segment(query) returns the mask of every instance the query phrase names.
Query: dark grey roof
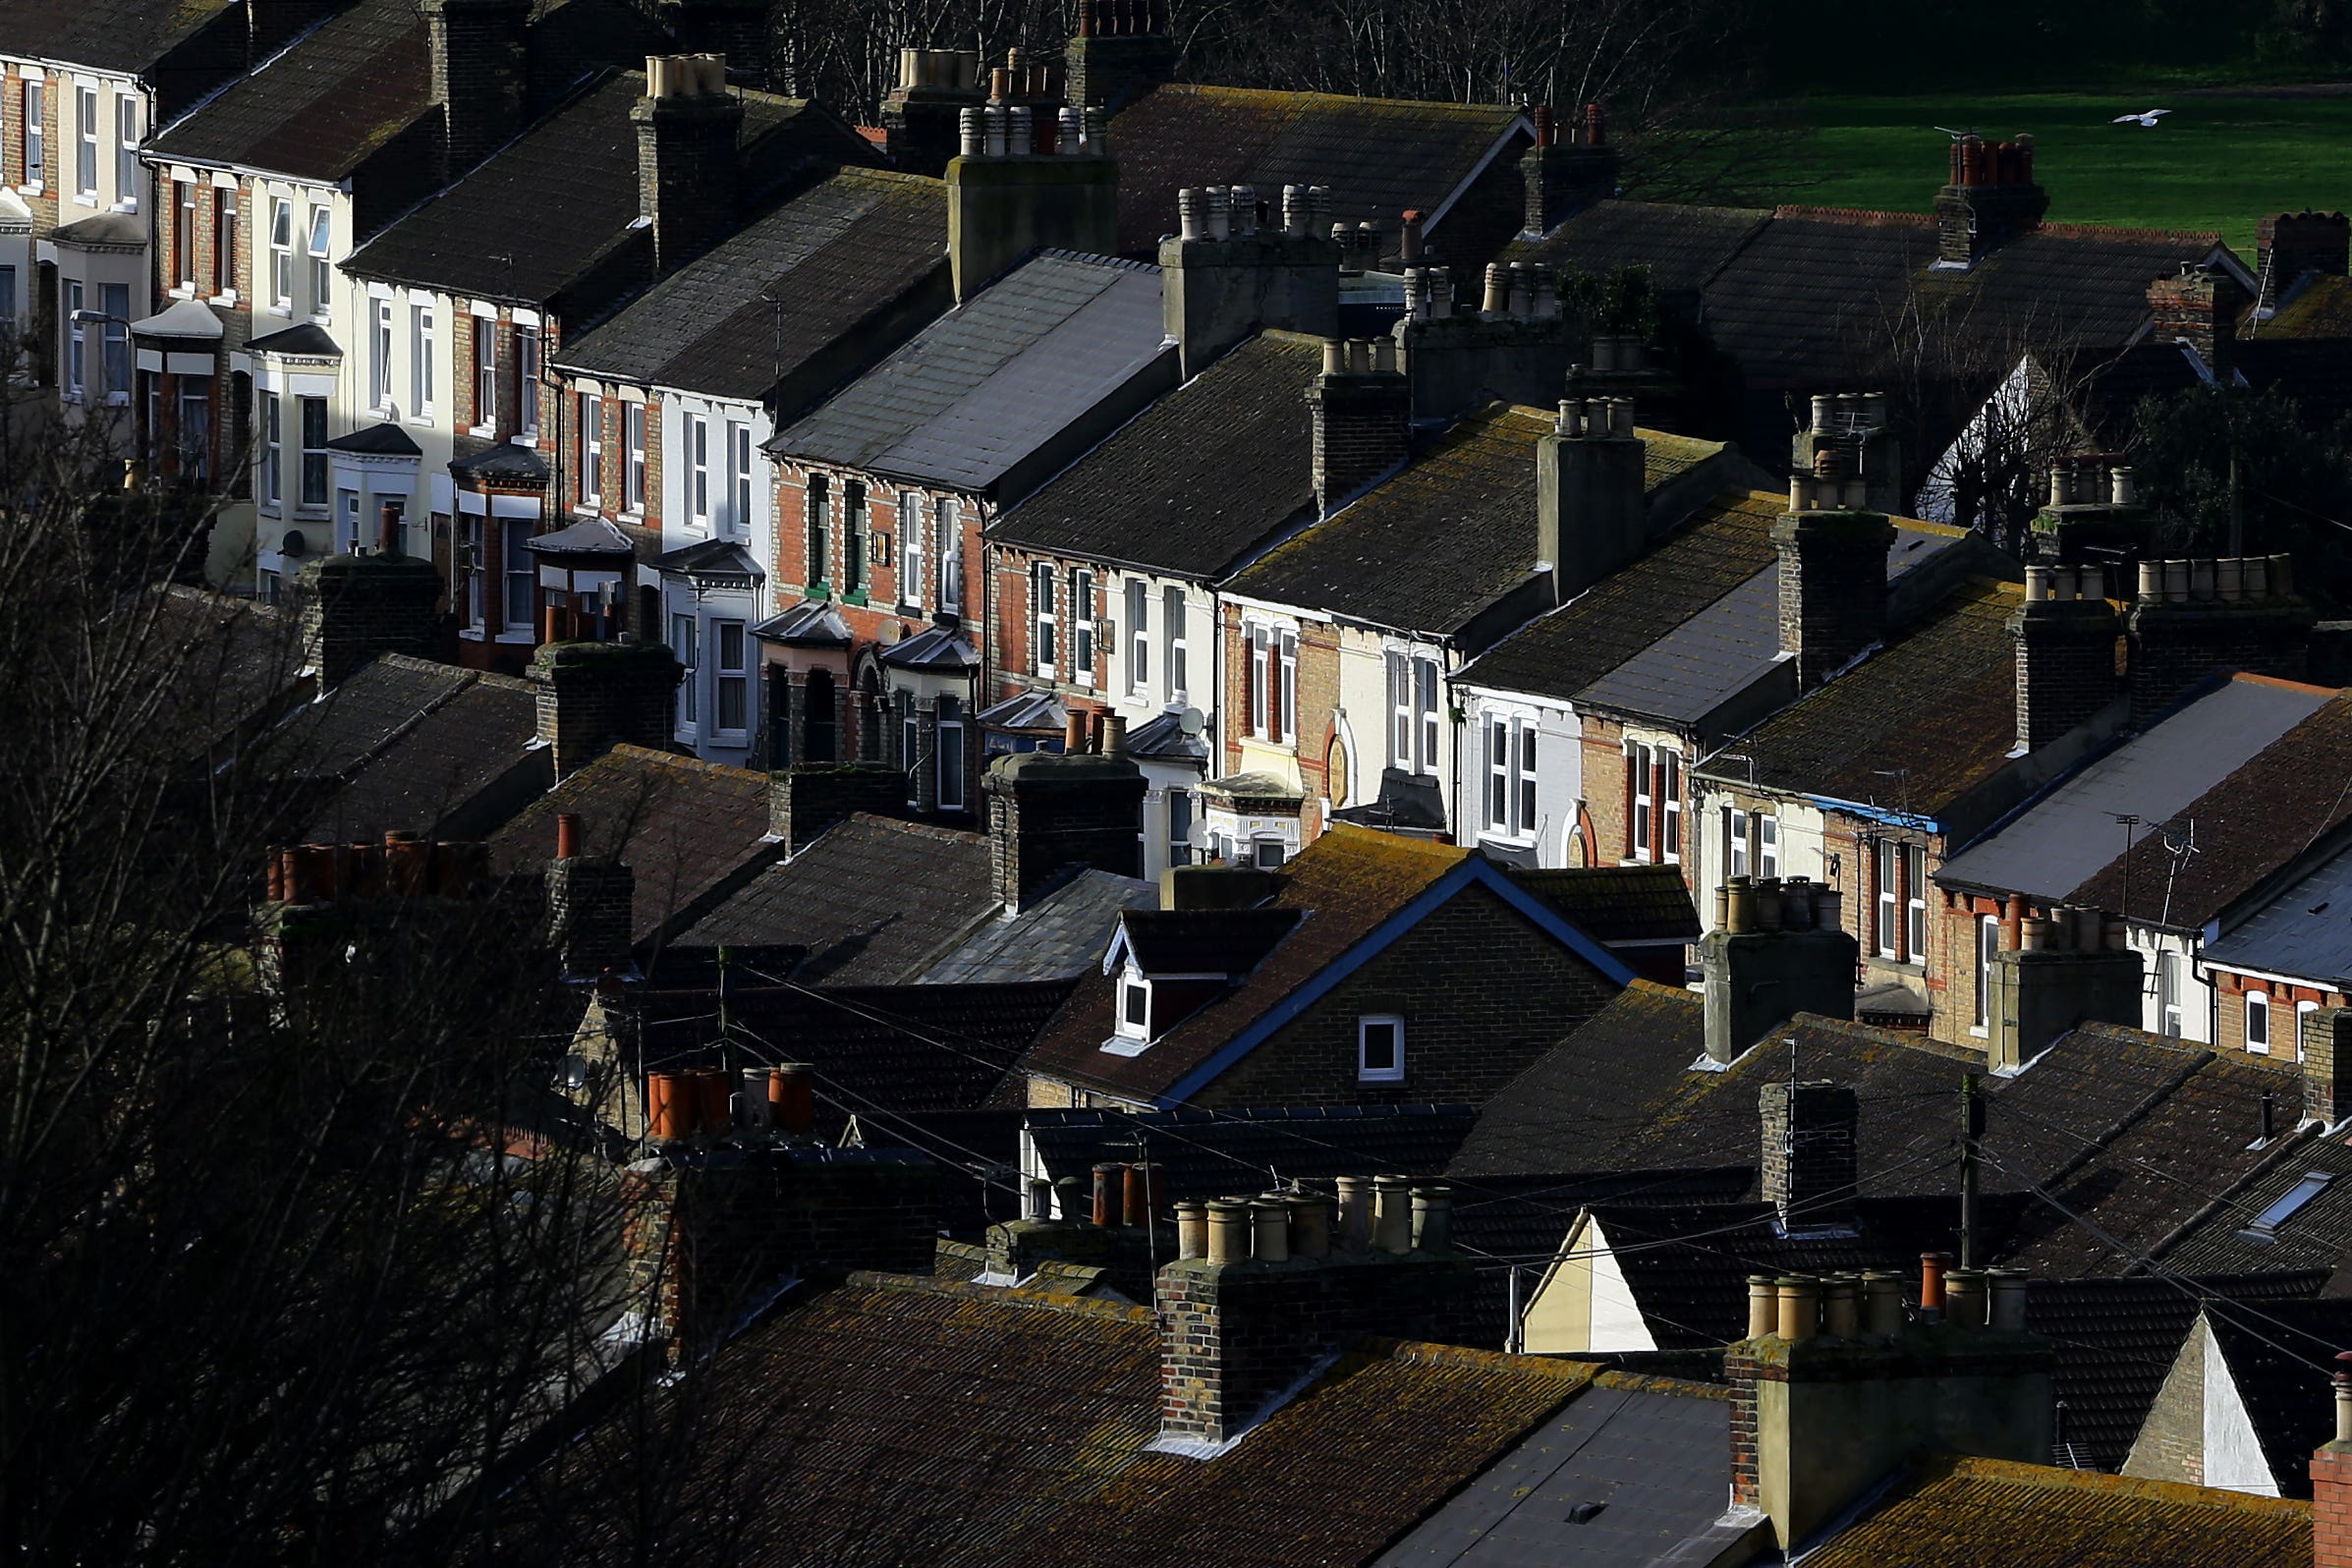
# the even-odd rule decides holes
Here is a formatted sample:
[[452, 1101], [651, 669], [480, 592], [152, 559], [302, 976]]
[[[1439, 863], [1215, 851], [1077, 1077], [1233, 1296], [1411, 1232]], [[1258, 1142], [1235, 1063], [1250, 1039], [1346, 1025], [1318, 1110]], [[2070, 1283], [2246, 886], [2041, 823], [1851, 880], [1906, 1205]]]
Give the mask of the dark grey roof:
[[327, 441], [327, 449], [362, 455], [404, 457], [421, 455], [420, 449], [399, 424], [389, 421], [379, 421]]
[[[2258, 1175], [2227, 1192], [2215, 1208], [2158, 1254], [2156, 1263], [2175, 1273], [2266, 1272], [2324, 1269], [2340, 1276], [2352, 1254], [2352, 1148], [2340, 1139], [2310, 1139], [2286, 1149]], [[2312, 1175], [2326, 1178], [2308, 1199], [2265, 1228], [2254, 1223]]]
[[653, 563], [659, 571], [688, 577], [756, 583], [764, 580], [765, 574], [750, 551], [745, 546], [732, 540], [710, 539], [684, 546], [664, 553]]
[[1031, 1109], [1025, 1125], [1047, 1177], [1086, 1176], [1096, 1161], [1137, 1159], [1138, 1149], [1162, 1166], [1165, 1203], [1265, 1189], [1280, 1180], [1322, 1178], [1374, 1170], [1423, 1175], [1440, 1172], [1477, 1118], [1469, 1105], [1355, 1105], [1136, 1112], [1096, 1109]]
[[1166, 352], [1157, 268], [1059, 252], [1043, 252], [950, 313], [769, 444], [778, 456], [982, 491], [1076, 421], [1127, 386]]
[[803, 600], [788, 606], [752, 628], [752, 635], [759, 640], [789, 645], [821, 646], [849, 645], [853, 639], [837, 608], [830, 601]]
[[535, 536], [527, 541], [527, 548], [544, 554], [601, 554], [634, 555], [634, 546], [616, 525], [599, 518], [588, 518], [577, 521], [551, 532]]
[[2205, 947], [2205, 963], [2216, 967], [2250, 970], [2324, 982], [2339, 989], [2352, 982], [2352, 851], [2341, 852], [2268, 901], [2248, 919]]
[[2115, 815], [2130, 814], [2147, 823], [2164, 822], [2322, 705], [2334, 693], [2262, 678], [2242, 676], [2221, 682], [2150, 728], [2068, 776], [1943, 866], [1934, 875], [1946, 885], [1984, 887], [2060, 901], [2123, 852], [2123, 831]]
[[[561, 351], [561, 366], [605, 377], [745, 400], [759, 398], [797, 369], [840, 348], [851, 335], [868, 339], [879, 329], [870, 319], [945, 272], [944, 186], [939, 181], [878, 170], [849, 169], [833, 174], [751, 225]], [[893, 340], [861, 344], [868, 357], [894, 345]], [[763, 300], [763, 294], [784, 300], [781, 311]]]
[[148, 142], [147, 150], [160, 157], [267, 170], [315, 181], [340, 181], [432, 108], [425, 23], [414, 0], [361, 0], [327, 18], [259, 69], [223, 89]]
[[288, 357], [314, 358], [340, 358], [343, 352], [337, 342], [319, 325], [306, 322], [251, 339], [246, 346], [249, 351]]
[[1669, 293], [1697, 293], [1750, 238], [1771, 220], [1771, 209], [1696, 206], [1609, 199], [1596, 204], [1561, 224], [1540, 242], [1522, 243], [1507, 252], [1515, 258], [1546, 261], [1589, 273], [1603, 273], [1634, 265], [1649, 266], [1657, 289]]
[[1129, 755], [1189, 761], [1205, 761], [1210, 754], [1202, 734], [1187, 733], [1182, 712], [1170, 710], [1160, 713], [1130, 730], [1126, 739]]
[[545, 480], [551, 471], [546, 459], [538, 449], [508, 442], [496, 442], [469, 455], [453, 459], [448, 466], [453, 473]]
[[1434, 776], [1408, 772], [1395, 766], [1383, 767], [1376, 797], [1364, 805], [1335, 811], [1333, 818], [1371, 827], [1401, 830], [1443, 831], [1447, 822], [1440, 789]]
[[1121, 910], [1156, 908], [1160, 892], [1154, 883], [1088, 867], [1017, 914], [992, 921], [920, 977], [924, 983], [994, 982], [1074, 977], [1097, 966]]
[[881, 662], [899, 668], [962, 671], [979, 668], [980, 658], [976, 645], [959, 628], [934, 624], [883, 649], [878, 656]]
[[1304, 396], [1320, 369], [1320, 346], [1310, 337], [1268, 332], [1247, 342], [1127, 423], [989, 527], [991, 538], [1028, 548], [1205, 579], [1219, 575], [1265, 542], [1312, 504], [1312, 420]]
[[1729, 1401], [1724, 1390], [1693, 1385], [1672, 1393], [1610, 1372], [1484, 1472], [1374, 1561], [1378, 1568], [1529, 1568], [1540, 1563], [1633, 1568], [1664, 1563], [1712, 1561], [1741, 1538], [1748, 1522], [1723, 1523], [1730, 1466]]
[[1147, 976], [1213, 976], [1234, 979], [1250, 974], [1302, 921], [1300, 910], [1275, 907], [1218, 910], [1138, 908], [1121, 911], [1118, 929], [1124, 947], [1138, 969]]
[[13, 0], [7, 15], [7, 50], [14, 55], [140, 75], [209, 25], [218, 24], [233, 33], [228, 52], [241, 59], [246, 39], [241, 6], [233, 0], [185, 0], [167, 5], [153, 0]]
[[981, 724], [993, 730], [1065, 733], [1068, 710], [1059, 700], [1045, 692], [1020, 691], [981, 710], [978, 717]]
[[859, 812], [837, 825], [789, 860], [767, 868], [686, 932], [681, 945], [707, 947], [745, 942], [806, 946], [811, 955], [792, 979], [797, 983], [895, 984], [912, 980], [951, 948], [998, 904], [990, 879], [990, 852], [985, 836]]

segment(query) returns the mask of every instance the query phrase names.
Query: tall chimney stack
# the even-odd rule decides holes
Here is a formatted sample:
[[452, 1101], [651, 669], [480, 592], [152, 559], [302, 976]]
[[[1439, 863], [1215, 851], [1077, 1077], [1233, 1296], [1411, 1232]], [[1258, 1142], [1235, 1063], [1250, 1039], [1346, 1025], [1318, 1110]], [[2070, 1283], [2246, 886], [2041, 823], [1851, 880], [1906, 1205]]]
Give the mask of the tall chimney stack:
[[1354, 494], [1404, 464], [1408, 451], [1410, 392], [1406, 377], [1397, 369], [1392, 339], [1346, 340], [1325, 339], [1322, 369], [1306, 394], [1313, 420], [1313, 476], [1319, 515], [1327, 517]]
[[1107, 256], [1116, 247], [1117, 175], [1101, 111], [1036, 100], [1025, 89], [1036, 84], [1034, 66], [992, 69], [989, 101], [960, 110], [959, 151], [946, 167], [949, 260], [956, 300], [966, 303], [1002, 272], [1038, 248], [1055, 248]]
[[2247, 303], [2246, 294], [2229, 272], [2216, 265], [2199, 263], [2184, 265], [2176, 276], [2158, 279], [2149, 287], [2147, 295], [2153, 320], [2150, 334], [2156, 342], [2181, 341], [2191, 346], [2217, 377], [2228, 378], [2233, 367], [2237, 316]]
[[2313, 1453], [2310, 1468], [2313, 1496], [2312, 1519], [2315, 1542], [2315, 1568], [2352, 1568], [2352, 1353], [2338, 1353], [2331, 1377], [2335, 1437]]
[[1262, 225], [1256, 220], [1257, 193], [1250, 187], [1188, 188], [1179, 192], [1179, 230], [1158, 245], [1167, 334], [1178, 344], [1182, 376], [1190, 380], [1231, 346], [1261, 326], [1327, 337], [1337, 332], [1339, 244], [1317, 233], [1307, 215], [1316, 208], [1316, 189], [1294, 185], [1267, 194], [1281, 202]]
[[1790, 511], [1771, 530], [1777, 555], [1778, 614], [1781, 648], [1794, 658], [1800, 691], [1815, 689], [1883, 637], [1887, 614], [1887, 556], [1895, 532], [1887, 516], [1859, 507], [1858, 481], [1820, 480], [1801, 476], [1791, 479]]
[[738, 140], [744, 112], [742, 100], [728, 90], [724, 58], [713, 54], [646, 57], [646, 93], [630, 109], [637, 136], [641, 214], [650, 222], [656, 274], [670, 273], [710, 248], [734, 226], [739, 193]]
[[1857, 1094], [1850, 1086], [1827, 1082], [1766, 1084], [1761, 1093], [1763, 1199], [1775, 1205], [1784, 1234], [1841, 1234], [1853, 1231], [1859, 1178]]
[[1856, 939], [1842, 928], [1842, 898], [1835, 887], [1794, 878], [1784, 881], [1734, 877], [1717, 892], [1714, 925], [1701, 941], [1704, 998], [1704, 1041], [1708, 1059], [1724, 1065], [1738, 1058], [1771, 1029], [1801, 1011], [1848, 1021], [1854, 1016], [1855, 975], [1860, 953]]
[[624, 743], [658, 749], [668, 743], [673, 726], [673, 697], [683, 670], [668, 646], [569, 642], [541, 645], [528, 674], [536, 692], [536, 739], [552, 748], [554, 771], [559, 781], [591, 761], [611, 745]]
[[1552, 566], [1554, 603], [1564, 602], [1639, 557], [1645, 546], [1648, 529], [1646, 444], [1636, 432], [1634, 404], [1628, 398], [1562, 401], [1553, 428], [1540, 439], [1537, 453], [1538, 557]]
[[2015, 700], [2016, 746], [2023, 752], [2037, 751], [2090, 722], [2122, 694], [2115, 658], [2122, 626], [2107, 598], [2103, 571], [2098, 567], [2028, 567], [2025, 599], [2006, 624], [2015, 644]]
[[2026, 134], [2009, 142], [1991, 143], [1972, 134], [1954, 138], [1950, 149], [1950, 178], [1933, 203], [1938, 229], [1938, 267], [1966, 270], [2013, 236], [2038, 228], [2048, 206], [2047, 195], [2034, 177], [2034, 139]]
[[2306, 211], [2266, 215], [2257, 224], [2259, 306], [2266, 311], [2275, 308], [2306, 273], [2339, 277], [2345, 276], [2352, 256], [2352, 221], [2342, 212]]
[[907, 48], [900, 50], [900, 83], [883, 102], [882, 117], [886, 147], [895, 165], [904, 172], [938, 178], [959, 149], [962, 110], [984, 105], [978, 51]]
[[1115, 110], [1131, 98], [1173, 77], [1179, 52], [1168, 23], [1166, 0], [1079, 0], [1077, 34], [1066, 42], [1064, 54], [1070, 103], [1087, 108]]
[[1028, 907], [1054, 872], [1070, 865], [1085, 865], [1134, 878], [1141, 868], [1142, 802], [1148, 786], [1141, 770], [1129, 756], [1095, 753], [1060, 754], [1035, 752], [997, 758], [983, 776], [994, 883], [1001, 906], [1009, 912]]
[[377, 655], [395, 652], [429, 657], [439, 639], [440, 577], [430, 563], [398, 555], [343, 555], [322, 557], [303, 567], [296, 581], [305, 662], [316, 671], [322, 687], [333, 688]]
[[530, 0], [418, 0], [426, 24], [432, 100], [441, 107], [445, 123], [442, 177], [444, 184], [469, 171], [520, 133], [524, 123]]
[[1546, 105], [1531, 110], [1535, 140], [1519, 162], [1525, 193], [1523, 234], [1539, 238], [1577, 213], [1615, 195], [1622, 175], [1621, 155], [1607, 137], [1605, 118], [1600, 104], [1593, 103], [1561, 125]]

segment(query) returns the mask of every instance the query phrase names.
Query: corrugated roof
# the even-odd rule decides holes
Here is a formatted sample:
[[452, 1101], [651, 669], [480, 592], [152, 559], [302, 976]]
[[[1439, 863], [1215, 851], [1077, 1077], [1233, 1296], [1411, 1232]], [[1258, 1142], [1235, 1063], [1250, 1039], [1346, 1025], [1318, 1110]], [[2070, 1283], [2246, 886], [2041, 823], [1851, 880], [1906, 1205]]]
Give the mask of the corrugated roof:
[[1254, 337], [1137, 417], [990, 526], [990, 535], [1002, 543], [1207, 579], [1227, 570], [1311, 506], [1313, 426], [1305, 395], [1320, 369], [1320, 344], [1306, 336], [1269, 332]]
[[[756, 399], [873, 317], [944, 274], [945, 196], [942, 182], [885, 171], [857, 169], [836, 173], [773, 210], [651, 290], [609, 320], [562, 347], [559, 365], [600, 376], [738, 399]], [[783, 300], [780, 310], [761, 296]]]
[[1128, 384], [1165, 353], [1159, 272], [1155, 268], [1058, 251], [1037, 255], [919, 334], [909, 344], [769, 443], [778, 456], [982, 491], [1079, 419]]
[[2062, 901], [2123, 852], [2125, 830], [2116, 817], [2129, 814], [2143, 823], [2166, 822], [2260, 751], [2318, 710], [2334, 693], [2243, 674], [2220, 683], [2040, 796], [1998, 828], [1944, 864], [1934, 877], [1946, 885], [2022, 892], [2037, 900]]

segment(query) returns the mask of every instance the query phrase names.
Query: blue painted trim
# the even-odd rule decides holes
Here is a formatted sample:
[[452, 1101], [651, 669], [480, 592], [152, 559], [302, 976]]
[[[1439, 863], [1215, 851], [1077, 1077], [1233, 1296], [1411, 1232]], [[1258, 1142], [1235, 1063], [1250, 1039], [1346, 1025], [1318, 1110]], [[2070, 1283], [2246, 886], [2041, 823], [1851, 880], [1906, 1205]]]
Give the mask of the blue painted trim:
[[1891, 825], [1934, 833], [1943, 831], [1940, 822], [1935, 818], [1875, 806], [1825, 797], [1807, 795], [1802, 798], [1820, 810]]
[[1621, 986], [1630, 982], [1635, 975], [1624, 963], [1516, 884], [1484, 858], [1474, 855], [1444, 875], [1154, 1098], [1158, 1109], [1178, 1108], [1264, 1039], [1293, 1021], [1473, 882], [1489, 887], [1509, 905]]

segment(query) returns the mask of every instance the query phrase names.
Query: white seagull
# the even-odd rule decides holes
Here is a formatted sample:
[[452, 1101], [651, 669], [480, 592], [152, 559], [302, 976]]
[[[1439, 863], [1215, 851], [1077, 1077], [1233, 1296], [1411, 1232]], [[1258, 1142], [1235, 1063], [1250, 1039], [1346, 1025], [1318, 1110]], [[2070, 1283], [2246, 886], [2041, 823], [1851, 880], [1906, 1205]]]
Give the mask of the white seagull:
[[2128, 113], [2115, 117], [2111, 124], [2135, 123], [2146, 128], [2156, 128], [2160, 117], [2173, 112], [2164, 108], [2156, 108], [2136, 114]]

